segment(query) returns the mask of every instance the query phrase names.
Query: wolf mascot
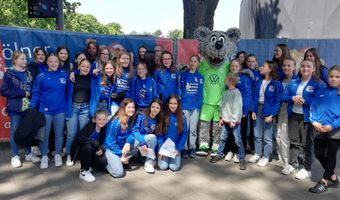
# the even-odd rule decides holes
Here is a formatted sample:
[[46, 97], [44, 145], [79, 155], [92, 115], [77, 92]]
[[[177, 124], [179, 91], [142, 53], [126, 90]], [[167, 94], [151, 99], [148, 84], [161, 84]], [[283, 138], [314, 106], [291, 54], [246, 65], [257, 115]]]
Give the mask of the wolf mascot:
[[241, 34], [239, 28], [229, 28], [226, 32], [218, 31], [212, 31], [205, 27], [198, 27], [195, 31], [195, 36], [199, 42], [199, 52], [205, 59], [200, 63], [198, 71], [204, 77], [203, 102], [201, 109], [200, 120], [199, 135], [198, 139], [199, 147], [197, 154], [206, 156], [210, 150], [214, 154], [217, 150], [219, 143], [221, 128], [218, 124], [220, 113], [220, 107], [222, 94], [225, 89], [224, 79], [229, 71], [229, 62], [227, 58], [231, 56], [236, 50], [236, 43], [240, 38]]

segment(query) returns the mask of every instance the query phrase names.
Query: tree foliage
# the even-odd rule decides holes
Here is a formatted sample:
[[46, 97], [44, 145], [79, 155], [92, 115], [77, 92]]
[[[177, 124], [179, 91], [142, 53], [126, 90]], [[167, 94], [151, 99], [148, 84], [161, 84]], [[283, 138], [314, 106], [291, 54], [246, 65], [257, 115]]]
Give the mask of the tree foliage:
[[183, 31], [178, 29], [173, 29], [175, 30], [170, 30], [168, 33], [167, 37], [171, 39], [183, 39]]
[[[115, 35], [119, 34], [123, 34], [120, 24], [113, 22], [106, 25], [101, 24], [93, 15], [85, 14], [81, 14], [76, 12], [76, 8], [82, 4], [78, 2], [71, 3], [66, 0], [63, 0], [64, 6], [64, 23], [65, 31], [87, 32], [91, 33], [106, 34], [111, 34]], [[27, 0], [1, 0], [0, 13], [2, 13], [2, 17], [0, 17], [0, 25], [16, 26], [25, 27], [46, 29], [55, 30], [56, 26], [56, 20], [53, 18], [28, 18]]]

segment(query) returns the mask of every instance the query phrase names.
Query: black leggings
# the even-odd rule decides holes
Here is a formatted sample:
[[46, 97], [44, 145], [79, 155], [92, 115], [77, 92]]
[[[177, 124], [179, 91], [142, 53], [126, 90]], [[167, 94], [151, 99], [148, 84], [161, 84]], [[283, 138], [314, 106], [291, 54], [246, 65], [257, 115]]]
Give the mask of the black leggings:
[[90, 166], [94, 166], [105, 169], [107, 162], [106, 158], [104, 154], [105, 153], [104, 150], [102, 156], [97, 156], [95, 153], [96, 149], [94, 149], [92, 145], [90, 143], [86, 143], [84, 144], [80, 144], [79, 147], [79, 151], [78, 153], [79, 159], [81, 163], [81, 169], [88, 170]]
[[334, 174], [334, 170], [336, 166], [336, 164], [337, 152], [340, 145], [340, 140], [338, 139], [320, 138], [316, 138], [315, 141], [314, 145], [314, 149], [315, 157], [319, 160], [321, 164], [324, 169], [324, 173], [323, 178], [327, 180], [331, 180], [331, 176]]

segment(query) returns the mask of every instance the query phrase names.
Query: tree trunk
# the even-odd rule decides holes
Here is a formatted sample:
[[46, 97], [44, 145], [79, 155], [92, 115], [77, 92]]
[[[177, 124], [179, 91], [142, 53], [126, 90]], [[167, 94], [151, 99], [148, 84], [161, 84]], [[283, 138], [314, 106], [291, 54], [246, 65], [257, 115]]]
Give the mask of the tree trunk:
[[219, 0], [183, 0], [184, 18], [184, 27], [183, 31], [184, 35], [183, 35], [185, 39], [190, 39], [194, 37], [194, 32], [197, 27], [202, 26], [208, 27], [211, 31], [213, 29], [214, 23], [214, 16]]

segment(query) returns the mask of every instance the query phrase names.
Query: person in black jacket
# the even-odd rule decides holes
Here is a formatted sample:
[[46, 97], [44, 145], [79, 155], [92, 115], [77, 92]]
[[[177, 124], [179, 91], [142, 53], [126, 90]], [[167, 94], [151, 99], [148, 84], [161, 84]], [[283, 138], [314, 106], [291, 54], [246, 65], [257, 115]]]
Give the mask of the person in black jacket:
[[76, 142], [79, 148], [78, 151], [78, 157], [81, 163], [81, 167], [80, 171], [79, 178], [87, 182], [91, 182], [95, 181], [95, 177], [91, 174], [90, 166], [93, 165], [106, 168], [107, 163], [106, 158], [104, 154], [105, 151], [102, 143], [105, 138], [106, 127], [108, 114], [106, 110], [99, 110], [95, 112], [95, 116], [92, 121], [87, 124], [80, 132], [76, 139]]

